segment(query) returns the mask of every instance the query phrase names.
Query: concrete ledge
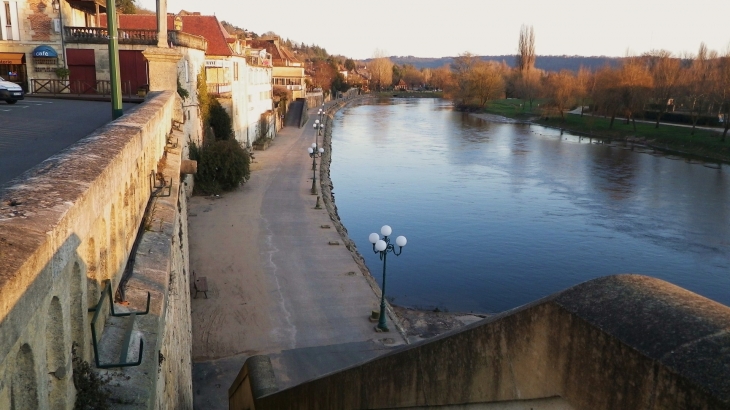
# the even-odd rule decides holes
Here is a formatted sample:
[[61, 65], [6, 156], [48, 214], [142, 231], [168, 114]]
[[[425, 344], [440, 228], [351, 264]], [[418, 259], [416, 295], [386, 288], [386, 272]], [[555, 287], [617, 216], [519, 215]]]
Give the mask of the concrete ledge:
[[593, 280], [524, 306], [475, 323], [457, 331], [406, 347], [362, 364], [262, 397], [252, 396], [256, 409], [375, 409], [421, 407], [536, 400], [558, 397], [575, 409], [728, 409], [730, 403], [730, 308], [660, 280], [636, 275], [618, 275]]

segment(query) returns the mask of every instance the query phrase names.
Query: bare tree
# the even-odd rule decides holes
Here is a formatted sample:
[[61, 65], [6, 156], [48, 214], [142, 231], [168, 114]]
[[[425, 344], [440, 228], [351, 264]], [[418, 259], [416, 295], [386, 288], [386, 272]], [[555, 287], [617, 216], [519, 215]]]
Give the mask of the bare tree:
[[451, 65], [453, 80], [449, 93], [455, 100], [458, 106], [468, 106], [474, 98], [474, 90], [471, 83], [471, 71], [477, 62], [479, 58], [468, 52], [466, 52], [456, 57]]
[[478, 60], [472, 67], [469, 76], [469, 84], [473, 91], [473, 95], [481, 108], [485, 107], [489, 101], [503, 97], [505, 85], [504, 80], [500, 72], [499, 66], [495, 63]]
[[595, 83], [595, 75], [594, 77], [589, 69], [582, 66], [581, 65], [575, 78], [575, 97], [581, 109], [580, 115], [583, 116], [585, 104], [587, 99], [590, 94]]
[[653, 79], [645, 65], [638, 59], [634, 57], [628, 57], [624, 59], [622, 67], [618, 71], [618, 79], [617, 89], [620, 106], [619, 109], [623, 112], [627, 122], [632, 121], [634, 131], [636, 131], [636, 125], [635, 118], [637, 114], [643, 112], [645, 106], [651, 94], [653, 83]]
[[673, 56], [671, 52], [664, 50], [654, 50], [644, 54], [643, 58], [646, 62], [652, 75], [654, 84], [653, 91], [653, 95], [654, 105], [658, 112], [657, 113], [655, 128], [659, 127], [660, 122], [662, 115], [666, 113], [670, 106], [670, 100], [675, 97], [675, 93], [679, 84], [682, 72], [681, 67], [681, 61]]
[[518, 53], [516, 57], [516, 69], [521, 72], [529, 71], [533, 69], [536, 61], [535, 46], [535, 38], [533, 26], [522, 25], [520, 32], [518, 46]]
[[369, 69], [371, 73], [372, 79], [376, 86], [376, 89], [380, 91], [385, 86], [391, 86], [393, 75], [393, 64], [389, 58], [387, 58], [385, 52], [381, 50], [376, 50], [374, 54], [374, 58], [369, 65]]
[[429, 83], [432, 87], [436, 89], [445, 90], [450, 87], [452, 80], [452, 74], [450, 70], [447, 66], [445, 66], [433, 70], [430, 78]]
[[430, 84], [433, 73], [432, 69], [428, 68], [424, 68], [421, 70], [421, 74], [423, 78], [423, 83], [426, 84]]
[[550, 97], [553, 106], [559, 113], [562, 120], [565, 120], [564, 112], [574, 103], [577, 89], [574, 75], [571, 71], [563, 70], [558, 73], [552, 73], [547, 77], [546, 82], [547, 93]]
[[617, 70], [610, 67], [604, 67], [596, 72], [595, 77], [595, 86], [592, 94], [592, 98], [598, 112], [611, 117], [609, 128], [612, 128], [615, 119], [621, 107], [621, 94], [618, 85], [620, 81]]
[[520, 72], [516, 72], [514, 82], [514, 91], [517, 96], [529, 102], [530, 110], [532, 110], [534, 100], [540, 96], [542, 92], [542, 86], [541, 82], [542, 74], [541, 70], [532, 69]]
[[722, 116], [724, 129], [721, 139], [722, 142], [725, 142], [730, 125], [730, 44], [716, 61], [714, 88], [715, 90], [715, 96], [720, 108], [718, 113]]
[[692, 125], [691, 135], [694, 135], [695, 129], [700, 116], [708, 112], [710, 106], [712, 87], [711, 89], [713, 71], [711, 61], [717, 59], [716, 52], [710, 52], [704, 43], [701, 43], [698, 52], [696, 56], [688, 56], [691, 61], [691, 65], [685, 72], [685, 80], [681, 89], [682, 100], [686, 105], [691, 117]]
[[411, 89], [417, 88], [422, 86], [424, 82], [424, 77], [421, 71], [420, 71], [412, 65], [407, 64], [402, 67], [401, 72], [401, 77]]

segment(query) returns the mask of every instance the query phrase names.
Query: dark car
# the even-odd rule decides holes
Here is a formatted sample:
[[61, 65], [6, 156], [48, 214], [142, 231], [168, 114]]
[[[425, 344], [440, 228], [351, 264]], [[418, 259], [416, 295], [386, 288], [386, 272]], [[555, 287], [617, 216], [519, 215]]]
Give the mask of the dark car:
[[12, 82], [6, 81], [0, 76], [0, 100], [5, 100], [9, 104], [15, 104], [19, 100], [24, 99], [24, 94], [22, 88], [18, 85]]

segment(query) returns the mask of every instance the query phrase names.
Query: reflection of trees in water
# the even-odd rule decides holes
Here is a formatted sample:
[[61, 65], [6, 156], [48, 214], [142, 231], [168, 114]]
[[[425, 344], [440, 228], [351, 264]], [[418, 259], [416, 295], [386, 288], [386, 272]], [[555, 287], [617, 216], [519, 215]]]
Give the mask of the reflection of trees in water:
[[617, 149], [598, 149], [592, 150], [593, 156], [592, 166], [593, 172], [589, 172], [589, 180], [596, 189], [607, 193], [612, 199], [619, 200], [623, 200], [631, 198], [636, 193], [636, 186], [635, 181], [638, 164], [636, 154]]
[[472, 143], [484, 143], [490, 141], [490, 130], [493, 124], [483, 119], [473, 116], [468, 113], [462, 112], [460, 116], [460, 131], [458, 135], [463, 142]]

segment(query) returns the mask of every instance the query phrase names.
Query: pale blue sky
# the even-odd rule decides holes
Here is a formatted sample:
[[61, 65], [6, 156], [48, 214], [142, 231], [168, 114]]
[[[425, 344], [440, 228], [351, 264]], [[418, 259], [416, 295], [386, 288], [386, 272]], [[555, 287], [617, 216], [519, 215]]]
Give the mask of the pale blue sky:
[[[340, 54], [358, 59], [371, 58], [376, 49], [384, 50], [388, 55], [427, 57], [454, 56], [467, 51], [479, 55], [515, 54], [521, 24], [530, 24], [535, 28], [537, 54], [542, 55], [592, 55], [623, 56], [629, 48], [635, 55], [652, 49], [665, 48], [675, 53], [696, 51], [702, 40], [710, 49], [725, 50], [730, 42], [730, 0], [663, 0], [618, 0], [601, 2], [593, 0], [536, 0], [506, 1], [472, 0], [424, 1], [372, 0], [363, 2], [324, 0], [314, 1], [168, 0], [168, 12], [177, 12], [182, 9], [209, 14], [260, 34], [271, 30], [285, 38], [323, 47], [331, 54]], [[155, 9], [155, 0], [137, 0], [140, 6]]]

